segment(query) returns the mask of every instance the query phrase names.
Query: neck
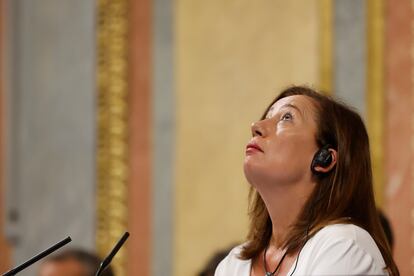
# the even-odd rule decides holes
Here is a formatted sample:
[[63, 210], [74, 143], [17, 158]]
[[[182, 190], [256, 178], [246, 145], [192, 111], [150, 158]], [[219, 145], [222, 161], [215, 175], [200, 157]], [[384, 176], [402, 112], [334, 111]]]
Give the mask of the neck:
[[314, 183], [308, 183], [299, 183], [291, 185], [281, 186], [268, 185], [263, 188], [258, 190], [265, 204], [270, 216], [272, 223], [272, 235], [269, 246], [273, 246], [277, 248], [283, 248], [290, 230], [298, 218], [302, 209], [314, 187]]

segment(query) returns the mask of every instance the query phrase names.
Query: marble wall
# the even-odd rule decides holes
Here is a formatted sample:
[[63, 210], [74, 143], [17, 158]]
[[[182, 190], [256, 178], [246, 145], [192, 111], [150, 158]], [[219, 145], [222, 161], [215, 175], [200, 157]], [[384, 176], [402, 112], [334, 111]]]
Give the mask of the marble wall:
[[153, 169], [152, 173], [153, 183], [152, 187], [153, 195], [152, 197], [153, 201], [152, 207], [153, 213], [152, 225], [153, 233], [152, 262], [151, 266], [153, 275], [161, 275], [168, 271], [171, 275], [176, 257], [173, 253], [174, 224], [176, 223], [176, 217], [174, 211], [174, 196], [176, 193], [176, 186], [174, 182], [174, 177], [176, 165], [174, 158], [175, 154], [176, 136], [176, 112], [177, 108], [176, 96], [174, 88], [176, 73], [174, 70], [175, 36], [174, 30], [175, 24], [175, 6], [176, 2], [165, 0], [157, 0], [153, 2], [153, 76], [152, 80], [153, 89], [151, 110], [152, 110], [152, 121]]
[[[384, 141], [373, 142], [385, 150], [384, 159], [378, 159], [384, 166], [383, 184], [376, 186], [382, 206], [390, 218], [395, 232], [396, 242], [394, 254], [403, 276], [412, 274], [413, 244], [412, 152], [413, 128], [412, 27], [413, 12], [409, 2], [384, 0], [385, 35], [384, 94], [380, 91], [377, 96], [385, 100], [384, 119], [369, 118], [371, 103], [377, 99], [368, 95], [370, 72], [370, 3], [378, 0], [246, 1], [191, 1], [134, 1], [131, 38], [131, 69], [129, 113], [130, 140], [129, 219], [131, 231], [128, 265], [130, 274], [151, 275], [195, 275], [214, 252], [244, 240], [247, 229], [247, 184], [242, 173], [243, 149], [250, 136], [250, 124], [258, 119], [268, 102], [284, 87], [291, 84], [307, 84], [318, 86], [321, 77], [322, 40], [329, 36], [332, 55], [327, 73], [335, 95], [358, 109], [369, 127], [382, 122]], [[75, 239], [73, 244], [93, 249], [95, 245], [95, 226], [96, 82], [96, 2], [91, 0], [36, 1], [7, 0], [7, 21], [6, 111], [6, 195], [5, 226], [6, 236], [14, 245], [13, 263], [17, 263], [69, 234]], [[329, 13], [331, 35], [327, 35], [320, 21], [322, 10]], [[330, 12], [320, 4], [329, 4]]]
[[[4, 66], [0, 66], [0, 130], [0, 156], [2, 156], [0, 163], [0, 232], [0, 271], [7, 271], [10, 267], [11, 262], [10, 253], [10, 245], [7, 240], [3, 234], [5, 212], [3, 211], [3, 207], [5, 203], [5, 197], [4, 168], [4, 138], [5, 134], [4, 125], [4, 91], [5, 85], [4, 70]], [[0, 1], [0, 64], [4, 64], [4, 51], [5, 17], [5, 5], [4, 1]]]
[[223, 1], [219, 0], [205, 1], [180, 0], [175, 3], [175, 79], [176, 141], [174, 205], [174, 275], [193, 275], [200, 270], [210, 256], [218, 250], [243, 241], [247, 230], [247, 197], [248, 185], [244, 178], [242, 167], [245, 146], [250, 138], [250, 124], [259, 118], [269, 102], [283, 87], [293, 84], [304, 84], [317, 85], [319, 64], [318, 53], [318, 1]]
[[413, 197], [414, 173], [413, 167], [414, 161], [413, 143], [414, 139], [414, 118], [413, 114], [414, 108], [413, 58], [414, 40], [412, 26], [414, 19], [413, 6], [407, 1], [394, 1], [388, 0], [386, 4], [385, 14], [386, 18], [386, 24], [385, 35], [386, 39], [385, 64], [385, 115], [386, 113], [384, 146], [385, 152], [385, 180], [386, 184], [384, 192], [385, 203], [384, 208], [391, 221], [395, 237], [394, 256], [400, 271], [401, 275], [414, 275], [414, 244], [413, 240], [414, 226], [414, 201]]
[[[35, 1], [14, 0], [7, 2], [7, 76], [8, 88], [5, 96], [7, 109], [6, 120], [6, 130], [8, 134], [6, 141], [7, 158], [6, 163], [6, 236], [14, 245], [13, 263], [19, 263], [41, 250], [69, 235], [74, 239], [72, 244], [92, 249], [95, 245], [95, 83], [95, 1], [74, 0], [60, 1], [47, 0]], [[33, 275], [34, 271], [28, 270], [21, 275]]]
[[341, 99], [358, 110], [361, 116], [365, 117], [366, 109], [365, 99], [366, 79], [366, 1], [364, 0], [335, 0], [333, 12], [334, 52], [334, 83], [333, 92], [337, 98]]

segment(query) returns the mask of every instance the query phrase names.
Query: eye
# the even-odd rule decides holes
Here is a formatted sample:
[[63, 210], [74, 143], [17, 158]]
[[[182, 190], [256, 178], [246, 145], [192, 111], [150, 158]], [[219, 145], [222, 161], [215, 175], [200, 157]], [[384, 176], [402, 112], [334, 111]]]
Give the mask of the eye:
[[283, 114], [281, 118], [281, 121], [289, 121], [293, 119], [293, 115], [289, 112], [287, 112]]

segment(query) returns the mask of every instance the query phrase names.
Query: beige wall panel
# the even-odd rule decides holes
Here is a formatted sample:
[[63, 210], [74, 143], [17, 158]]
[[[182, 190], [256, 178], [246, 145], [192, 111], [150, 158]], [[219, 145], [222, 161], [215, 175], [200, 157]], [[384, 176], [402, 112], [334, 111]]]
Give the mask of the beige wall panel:
[[316, 0], [276, 1], [254, 1], [242, 0], [232, 1], [212, 0], [206, 1], [178, 0], [175, 9], [175, 40], [176, 122], [175, 202], [174, 219], [174, 275], [195, 275], [215, 251], [243, 240], [247, 231], [247, 199], [248, 185], [244, 178], [242, 167], [245, 145], [250, 138], [250, 124], [260, 116], [264, 108], [280, 89], [291, 84], [315, 84], [318, 79], [318, 15]]

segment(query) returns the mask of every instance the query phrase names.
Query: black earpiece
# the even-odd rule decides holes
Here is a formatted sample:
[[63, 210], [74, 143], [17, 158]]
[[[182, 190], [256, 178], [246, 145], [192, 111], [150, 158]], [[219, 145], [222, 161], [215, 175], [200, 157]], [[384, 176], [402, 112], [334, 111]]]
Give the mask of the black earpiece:
[[327, 144], [317, 151], [314, 156], [311, 165], [311, 169], [314, 174], [320, 174], [323, 172], [316, 171], [315, 168], [319, 166], [320, 167], [326, 168], [327, 167], [332, 163], [332, 155], [329, 149], [332, 148], [331, 145]]

